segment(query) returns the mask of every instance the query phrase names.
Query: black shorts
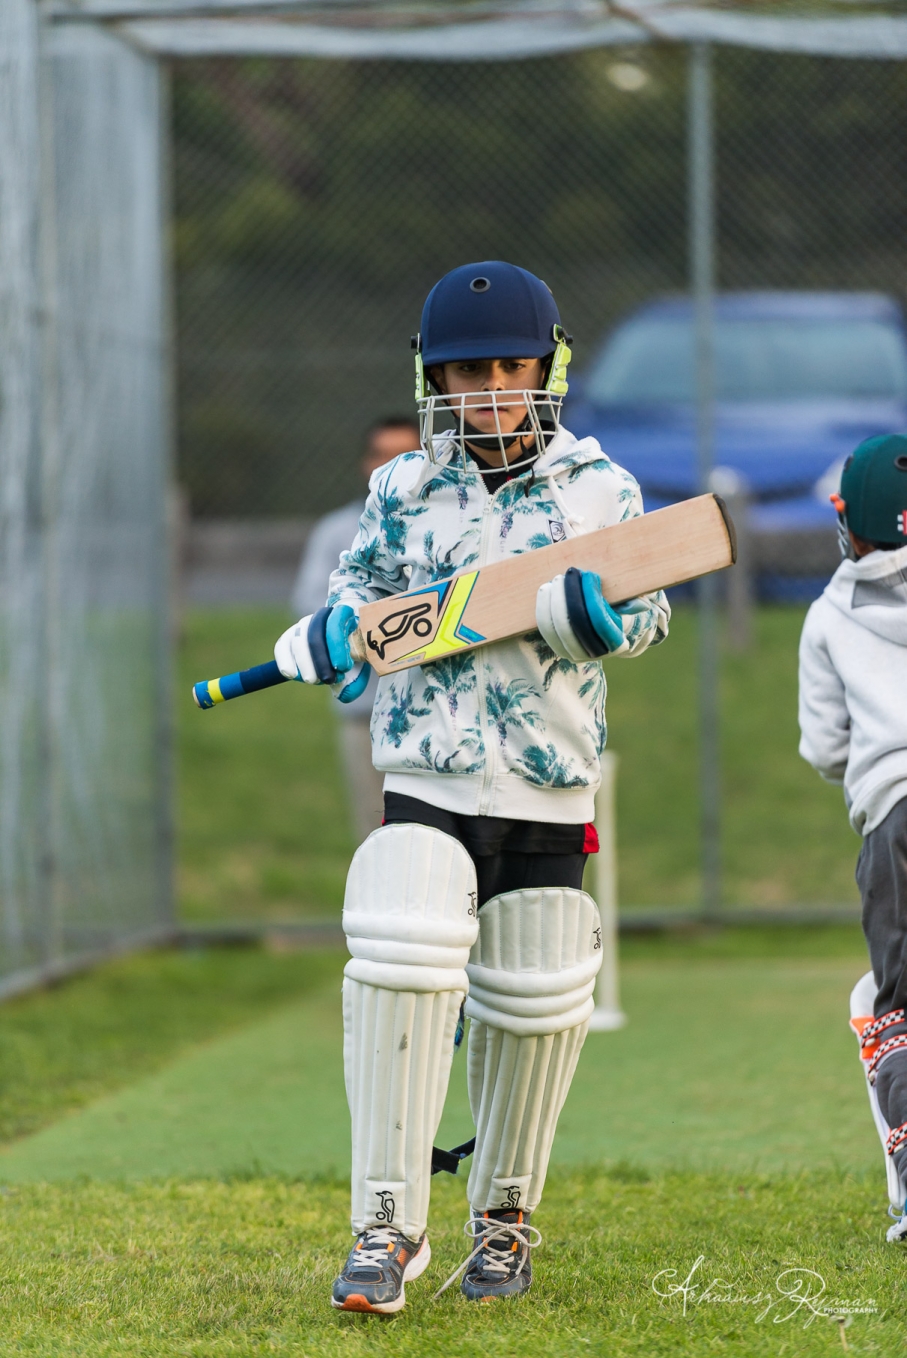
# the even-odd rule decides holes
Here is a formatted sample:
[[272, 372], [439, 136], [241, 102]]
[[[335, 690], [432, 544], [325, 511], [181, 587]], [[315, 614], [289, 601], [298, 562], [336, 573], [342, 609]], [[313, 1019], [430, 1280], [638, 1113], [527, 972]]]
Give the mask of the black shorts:
[[525, 888], [562, 887], [581, 889], [586, 856], [598, 848], [593, 826], [584, 824], [558, 824], [484, 816], [464, 815], [448, 811], [404, 794], [387, 791], [384, 795], [384, 823], [418, 823], [440, 830], [458, 840], [467, 850], [476, 868], [479, 906], [498, 894]]

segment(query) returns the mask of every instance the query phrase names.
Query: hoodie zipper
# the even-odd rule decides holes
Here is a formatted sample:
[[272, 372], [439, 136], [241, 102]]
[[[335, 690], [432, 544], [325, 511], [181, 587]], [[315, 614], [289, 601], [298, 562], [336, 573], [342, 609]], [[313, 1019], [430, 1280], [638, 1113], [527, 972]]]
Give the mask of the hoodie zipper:
[[[491, 800], [496, 762], [496, 753], [489, 738], [489, 734], [485, 685], [485, 666], [481, 655], [478, 659], [477, 689], [479, 725], [485, 755], [482, 785], [478, 810], [478, 815], [486, 815]], [[479, 555], [479, 564], [480, 568], [488, 564], [491, 536], [494, 519], [494, 495], [489, 495], [485, 489], [486, 499], [483, 509]]]
[[[491, 801], [495, 778], [497, 761], [497, 749], [490, 737], [486, 697], [484, 662], [480, 658], [477, 679], [477, 690], [479, 725], [485, 755], [483, 777], [478, 814], [487, 815]], [[500, 490], [510, 483], [506, 481], [491, 495], [483, 485], [486, 497], [483, 509], [478, 564], [480, 568], [489, 564], [494, 522], [495, 499]]]
[[[477, 690], [479, 725], [485, 753], [483, 777], [478, 810], [478, 815], [488, 815], [491, 802], [497, 765], [497, 746], [490, 737], [485, 686], [484, 662], [479, 660], [479, 671], [477, 675]], [[480, 568], [489, 564], [496, 495], [509, 483], [506, 482], [491, 495], [483, 485], [486, 496], [483, 511], [478, 562]], [[577, 536], [579, 527], [584, 523], [582, 516], [571, 516], [554, 482], [554, 471], [545, 474], [552, 498], [564, 516], [564, 528], [569, 537]]]

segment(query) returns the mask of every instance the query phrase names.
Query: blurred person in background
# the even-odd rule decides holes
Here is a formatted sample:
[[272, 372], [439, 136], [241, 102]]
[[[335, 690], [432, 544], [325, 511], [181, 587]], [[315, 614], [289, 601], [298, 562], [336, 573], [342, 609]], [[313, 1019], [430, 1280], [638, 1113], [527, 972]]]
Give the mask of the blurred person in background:
[[[357, 842], [361, 842], [383, 822], [383, 776], [373, 766], [369, 726], [377, 684], [377, 676], [373, 673], [364, 693], [351, 703], [331, 704], [337, 718], [342, 761]], [[304, 550], [290, 600], [295, 617], [307, 616], [323, 607], [327, 598], [330, 574], [337, 568], [340, 556], [356, 538], [365, 500], [364, 494], [319, 519], [311, 531]], [[413, 416], [391, 416], [375, 421], [367, 430], [360, 468], [366, 487], [373, 472], [403, 453], [420, 447], [419, 425]]]

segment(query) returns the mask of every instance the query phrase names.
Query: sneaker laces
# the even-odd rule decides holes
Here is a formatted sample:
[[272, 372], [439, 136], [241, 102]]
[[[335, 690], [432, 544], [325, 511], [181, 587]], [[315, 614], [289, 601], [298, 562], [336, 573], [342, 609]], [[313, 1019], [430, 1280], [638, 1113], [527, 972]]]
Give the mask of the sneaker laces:
[[362, 1264], [380, 1267], [386, 1265], [394, 1250], [387, 1248], [390, 1244], [395, 1249], [398, 1242], [398, 1236], [396, 1232], [374, 1228], [363, 1233], [361, 1245], [355, 1246], [353, 1252], [356, 1265]]
[[[525, 1252], [521, 1251], [520, 1263], [512, 1276], [516, 1277], [521, 1273], [529, 1256], [528, 1251], [542, 1243], [542, 1236], [538, 1229], [528, 1222], [512, 1223], [484, 1217], [471, 1217], [464, 1226], [463, 1231], [471, 1240], [478, 1240], [476, 1247], [465, 1260], [434, 1294], [431, 1300], [435, 1301], [468, 1267], [479, 1254], [485, 1251], [488, 1257], [482, 1266], [485, 1272], [507, 1275], [511, 1273], [512, 1241], [524, 1247]], [[508, 1246], [493, 1247], [495, 1241], [506, 1241]]]

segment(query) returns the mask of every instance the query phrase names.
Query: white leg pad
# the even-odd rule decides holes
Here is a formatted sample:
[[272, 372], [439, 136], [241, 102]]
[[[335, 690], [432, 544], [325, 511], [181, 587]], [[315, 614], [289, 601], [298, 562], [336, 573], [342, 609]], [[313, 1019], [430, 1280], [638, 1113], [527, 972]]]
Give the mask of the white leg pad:
[[478, 1135], [467, 1192], [473, 1211], [502, 1208], [534, 1210], [541, 1198], [557, 1122], [571, 1083], [594, 1005], [593, 990], [602, 959], [600, 918], [596, 905], [586, 893], [565, 887], [511, 892], [489, 901], [481, 910], [479, 936], [467, 967], [471, 987], [465, 1010], [471, 1020], [468, 1051], [468, 1092]]
[[352, 1225], [355, 1233], [372, 1226], [392, 1226], [416, 1240], [425, 1230], [429, 1196], [431, 1151], [448, 1085], [458, 1013], [468, 986], [465, 965], [478, 930], [475, 869], [463, 845], [444, 833], [421, 825], [395, 824], [376, 830], [357, 851], [349, 871], [343, 917], [351, 959], [346, 965], [343, 991], [345, 1080], [352, 1121]]
[[[887, 1154], [886, 1145], [890, 1129], [880, 1108], [876, 1087], [869, 1082], [867, 1071], [868, 1063], [861, 1058], [872, 1116], [882, 1144], [885, 1161], [887, 1185], [891, 1205], [899, 1211], [904, 1209], [907, 1186], [902, 1182], [893, 1158]], [[874, 1007], [877, 990], [874, 975], [870, 970], [857, 983], [850, 994], [850, 1025], [857, 1033], [858, 1038], [862, 1029], [874, 1016]]]

